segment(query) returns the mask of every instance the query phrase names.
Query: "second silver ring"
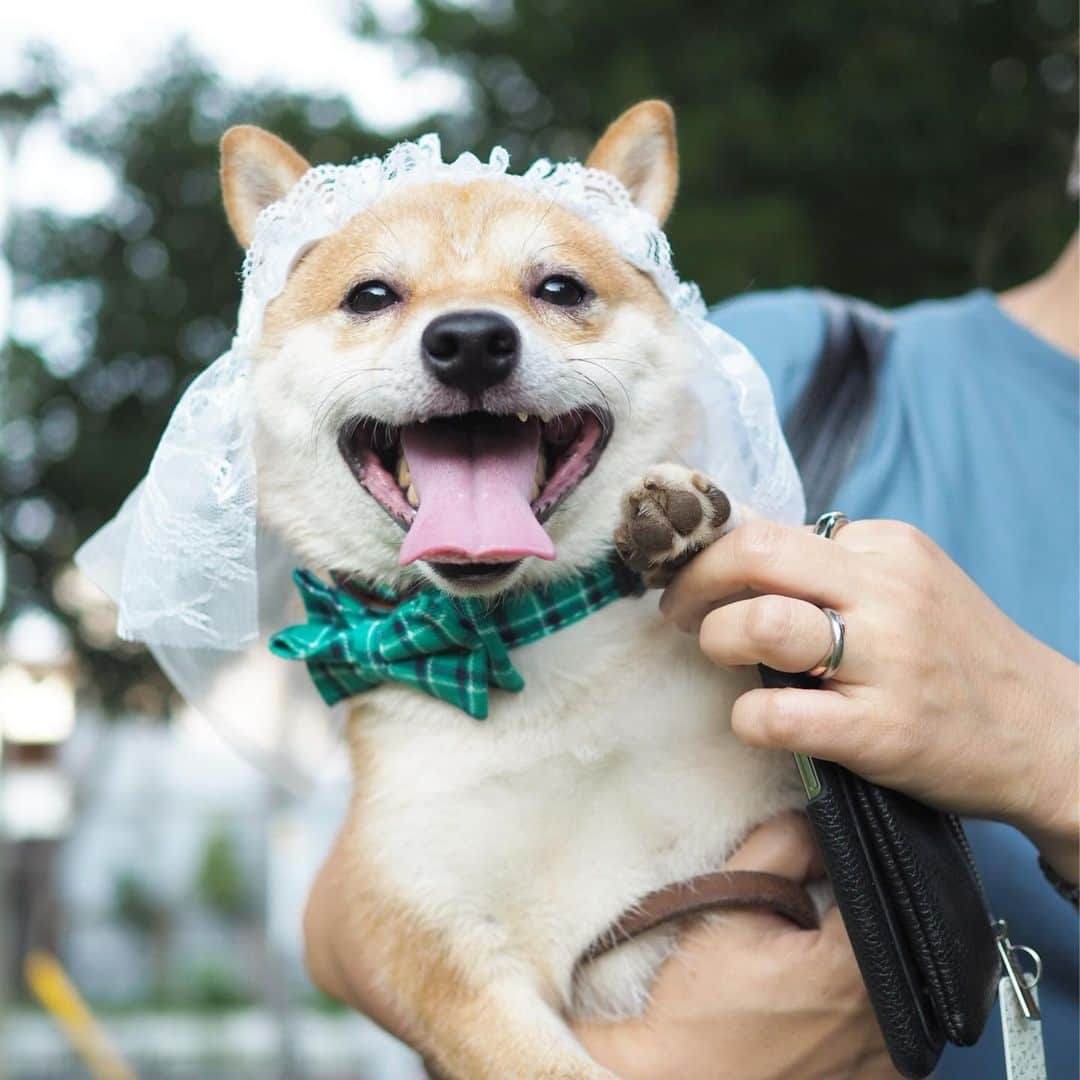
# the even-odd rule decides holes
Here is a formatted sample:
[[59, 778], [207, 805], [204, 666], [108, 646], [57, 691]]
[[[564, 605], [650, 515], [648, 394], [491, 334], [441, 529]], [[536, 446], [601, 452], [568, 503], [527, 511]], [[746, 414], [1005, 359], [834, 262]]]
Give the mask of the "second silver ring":
[[[832, 638], [832, 646], [820, 662], [806, 673], [811, 677], [818, 678], [823, 680], [831, 678], [837, 673], [843, 657], [846, 627], [843, 617], [832, 608], [820, 608], [829, 621]], [[840, 529], [850, 523], [849, 517], [841, 511], [830, 511], [823, 514], [817, 519], [814, 529], [815, 534], [826, 539], [832, 539]]]
[[850, 518], [841, 511], [829, 511], [819, 516], [814, 527], [815, 535], [831, 540], [839, 530], [850, 523]]
[[846, 628], [843, 616], [833, 609], [825, 607], [820, 609], [829, 621], [833, 644], [820, 663], [805, 673], [811, 677], [826, 680], [835, 676], [842, 662], [844, 649]]

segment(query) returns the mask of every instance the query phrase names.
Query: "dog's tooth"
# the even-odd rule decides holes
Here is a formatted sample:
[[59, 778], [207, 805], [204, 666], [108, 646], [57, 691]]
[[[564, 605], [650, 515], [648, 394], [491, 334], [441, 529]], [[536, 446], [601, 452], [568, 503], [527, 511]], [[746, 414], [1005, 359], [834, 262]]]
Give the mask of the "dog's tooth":
[[406, 499], [410, 506], [418, 509], [420, 502], [419, 496], [414, 485], [410, 484], [406, 492]]
[[545, 456], [542, 452], [538, 457], [537, 465], [535, 473], [535, 481], [539, 484], [543, 484], [547, 476], [547, 465]]
[[522, 410], [516, 414], [519, 421], [523, 423], [527, 422], [529, 417], [526, 411]]
[[541, 490], [540, 482], [539, 484], [535, 479], [530, 492], [530, 502], [534, 501], [539, 497]]
[[397, 471], [397, 483], [403, 488], [408, 488], [411, 484], [411, 473], [408, 464], [403, 454], [399, 460]]

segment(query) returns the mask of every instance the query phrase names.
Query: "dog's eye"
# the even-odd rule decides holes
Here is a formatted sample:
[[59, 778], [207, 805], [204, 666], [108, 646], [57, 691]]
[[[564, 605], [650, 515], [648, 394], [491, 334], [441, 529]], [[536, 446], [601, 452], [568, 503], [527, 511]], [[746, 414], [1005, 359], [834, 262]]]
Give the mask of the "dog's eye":
[[587, 294], [585, 287], [573, 278], [566, 275], [553, 275], [543, 280], [534, 293], [537, 298], [554, 305], [565, 307], [575, 307], [580, 305], [585, 301]]
[[370, 314], [384, 309], [400, 301], [399, 295], [388, 285], [381, 281], [375, 280], [361, 283], [352, 287], [345, 296], [342, 306], [347, 310], [359, 314]]

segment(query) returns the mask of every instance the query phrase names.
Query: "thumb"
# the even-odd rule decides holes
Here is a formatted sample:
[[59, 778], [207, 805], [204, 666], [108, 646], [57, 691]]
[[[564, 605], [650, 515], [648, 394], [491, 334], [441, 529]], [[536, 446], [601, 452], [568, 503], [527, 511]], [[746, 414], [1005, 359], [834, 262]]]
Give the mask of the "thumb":
[[751, 870], [772, 873], [800, 882], [815, 880], [825, 876], [819, 850], [804, 814], [795, 811], [782, 814], [755, 828], [728, 861], [725, 870]]

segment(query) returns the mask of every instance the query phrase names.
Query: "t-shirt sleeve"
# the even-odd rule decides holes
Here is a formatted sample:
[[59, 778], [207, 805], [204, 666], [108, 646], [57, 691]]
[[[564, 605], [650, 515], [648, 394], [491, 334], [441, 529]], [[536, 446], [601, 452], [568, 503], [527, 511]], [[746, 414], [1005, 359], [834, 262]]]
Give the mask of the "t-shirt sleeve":
[[786, 418], [808, 379], [824, 343], [825, 313], [812, 291], [801, 289], [749, 293], [722, 303], [711, 309], [709, 319], [743, 343], [756, 358], [768, 377], [781, 420]]

